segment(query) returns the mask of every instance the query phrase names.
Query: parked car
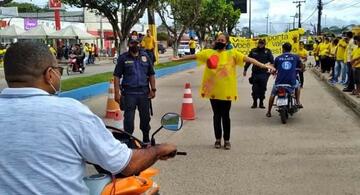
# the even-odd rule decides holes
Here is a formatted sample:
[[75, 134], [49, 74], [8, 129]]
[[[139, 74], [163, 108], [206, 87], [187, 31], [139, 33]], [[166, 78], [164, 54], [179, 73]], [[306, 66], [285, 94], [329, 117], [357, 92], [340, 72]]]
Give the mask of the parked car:
[[178, 56], [181, 57], [185, 55], [190, 55], [190, 49], [188, 45], [179, 45], [178, 50]]
[[[190, 55], [190, 49], [189, 45], [179, 45], [178, 50], [178, 56], [181, 57], [185, 55]], [[200, 50], [199, 46], [197, 46], [195, 50], [195, 54], [196, 53]]]
[[158, 51], [161, 55], [162, 54], [166, 52], [166, 48], [161, 44], [158, 44]]

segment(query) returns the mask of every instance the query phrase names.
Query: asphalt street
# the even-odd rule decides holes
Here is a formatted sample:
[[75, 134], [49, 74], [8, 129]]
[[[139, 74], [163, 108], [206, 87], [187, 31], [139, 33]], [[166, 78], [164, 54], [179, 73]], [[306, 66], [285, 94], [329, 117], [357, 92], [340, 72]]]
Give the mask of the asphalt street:
[[[272, 118], [265, 117], [265, 110], [259, 109], [250, 109], [251, 101], [251, 86], [247, 83], [247, 78], [239, 77], [239, 92], [240, 100], [232, 103], [231, 114], [231, 137], [232, 149], [228, 151], [221, 149], [214, 149], [213, 145], [215, 141], [212, 124], [212, 113], [209, 101], [199, 97], [198, 91], [202, 75], [202, 67], [165, 77], [157, 80], [157, 97], [153, 100], [154, 114], [151, 124], [153, 130], [160, 126], [160, 117], [167, 112], [175, 112], [180, 113], [181, 109], [184, 85], [187, 81], [191, 83], [196, 115], [195, 121], [186, 121], [181, 131], [175, 132], [161, 131], [157, 137], [157, 143], [168, 142], [176, 143], [179, 151], [186, 151], [188, 156], [178, 156], [167, 161], [159, 162], [155, 165], [162, 172], [154, 179], [161, 187], [161, 194], [169, 195], [198, 194], [287, 194], [327, 194], [360, 194], [360, 126], [359, 117], [339, 99], [333, 95], [327, 86], [315, 79], [314, 75], [309, 70], [305, 74], [306, 81], [302, 94], [302, 101], [304, 109], [297, 113], [284, 125], [280, 123], [280, 118], [274, 109]], [[107, 97], [103, 95], [83, 102], [100, 116], [104, 116]], [[141, 138], [141, 132], [135, 129], [135, 135]], [[274, 79], [270, 78], [268, 95]], [[138, 117], [135, 124], [138, 130]], [[89, 173], [94, 171], [90, 168]]]
[[[99, 61], [97, 60], [96, 59], [95, 64], [87, 65], [85, 71], [82, 75], [78, 72], [72, 73], [68, 76], [66, 73], [66, 69], [64, 69], [64, 73], [62, 77], [62, 80], [70, 78], [81, 77], [88, 76], [100, 73], [109, 72], [114, 71], [115, 65], [112, 60], [103, 60]], [[160, 54], [159, 57], [159, 63], [163, 63], [168, 62], [170, 58], [172, 55], [173, 50], [169, 47], [166, 52], [164, 54]], [[7, 87], [6, 81], [5, 81], [3, 68], [0, 68], [0, 91], [5, 88]], [[61, 66], [66, 67], [64, 63], [63, 65]]]

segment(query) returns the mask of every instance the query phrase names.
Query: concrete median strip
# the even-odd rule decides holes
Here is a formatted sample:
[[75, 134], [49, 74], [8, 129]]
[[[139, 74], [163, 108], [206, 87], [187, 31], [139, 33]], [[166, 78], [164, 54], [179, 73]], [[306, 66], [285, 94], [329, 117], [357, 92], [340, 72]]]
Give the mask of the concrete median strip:
[[[103, 82], [101, 83], [100, 83], [72, 90], [64, 92], [59, 95], [61, 97], [68, 97], [76, 99], [80, 101], [88, 99], [92, 97], [107, 93], [107, 91], [109, 87], [109, 82]], [[164, 68], [156, 70], [155, 71], [156, 78], [158, 78], [172, 74], [182, 71], [190, 69], [195, 68], [197, 63], [195, 62], [189, 62], [183, 64], [167, 68]]]
[[318, 70], [314, 68], [313, 67], [312, 71], [320, 80], [324, 81], [326, 85], [328, 85], [333, 92], [339, 97], [356, 113], [360, 116], [360, 99], [355, 96], [353, 97], [349, 94], [342, 91], [343, 86], [342, 88], [340, 85], [333, 85], [328, 82], [328, 75], [325, 75], [323, 74]]

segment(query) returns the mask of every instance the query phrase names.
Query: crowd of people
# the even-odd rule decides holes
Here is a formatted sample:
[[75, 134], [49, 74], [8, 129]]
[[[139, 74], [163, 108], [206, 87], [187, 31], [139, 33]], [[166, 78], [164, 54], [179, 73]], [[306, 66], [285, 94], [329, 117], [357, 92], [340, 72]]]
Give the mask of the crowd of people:
[[[5, 79], [9, 87], [0, 92], [0, 127], [5, 130], [0, 135], [0, 155], [8, 157], [2, 159], [0, 172], [7, 176], [10, 172], [12, 177], [0, 177], [0, 194], [7, 194], [11, 192], [18, 194], [53, 194], [61, 191], [66, 194], [87, 194], [88, 190], [82, 179], [85, 173], [85, 161], [97, 164], [115, 175], [120, 173], [126, 176], [135, 174], [153, 165], [156, 161], [170, 158], [169, 154], [176, 152], [176, 146], [172, 144], [162, 144], [142, 149], [131, 149], [114, 138], [106, 128], [102, 120], [80, 103], [72, 99], [53, 96], [59, 92], [63, 70], [56, 62], [54, 49], [43, 44], [32, 42], [18, 42], [10, 46], [5, 53], [4, 67]], [[194, 59], [205, 65], [200, 91], [201, 97], [208, 99], [212, 108], [215, 139], [214, 147], [218, 149], [223, 146], [226, 150], [231, 149], [230, 138], [231, 123], [230, 112], [232, 101], [239, 100], [236, 67], [246, 65], [244, 75], [251, 64], [253, 65], [251, 78], [253, 103], [251, 108], [265, 108], [264, 103], [267, 80], [270, 74], [276, 74], [276, 80], [269, 99], [269, 106], [266, 116], [270, 117], [277, 84], [287, 84], [294, 88], [297, 105], [303, 107], [300, 103], [300, 90], [304, 83], [303, 71], [308, 55], [302, 42], [297, 54], [292, 53], [292, 46], [289, 42], [282, 45], [283, 54], [274, 59], [271, 50], [266, 48], [265, 40], [260, 39], [256, 48], [247, 56], [232, 48], [227, 34], [220, 33], [215, 37], [212, 47], [182, 58], [174, 58], [175, 61]], [[135, 111], [138, 110], [140, 115], [140, 128], [143, 134], [143, 141], [149, 145], [150, 116], [151, 99], [155, 98], [157, 89], [155, 79], [153, 50], [155, 46], [149, 31], [146, 37], [141, 38], [133, 32], [128, 41], [128, 50], [119, 56], [113, 75], [114, 77], [115, 99], [124, 111], [124, 131], [133, 134]], [[331, 72], [331, 83], [340, 82], [346, 86], [345, 90], [359, 96], [360, 80], [360, 37], [348, 33], [340, 39], [326, 37], [318, 40], [314, 50], [317, 64], [323, 72]], [[66, 47], [60, 47], [64, 52], [63, 57], [72, 53], [79, 57], [79, 63], [87, 64], [93, 62], [91, 58], [97, 54], [96, 46], [85, 43], [73, 45], [65, 52]], [[30, 175], [34, 176], [25, 180]]]
[[355, 95], [360, 98], [360, 62], [359, 58], [360, 54], [360, 35], [354, 36], [353, 32], [346, 32], [340, 37], [324, 37], [316, 39], [316, 43], [314, 45], [314, 54], [316, 62], [316, 66], [319, 67], [322, 73], [329, 73], [330, 75], [329, 82], [332, 84], [340, 84], [344, 86], [343, 92], [349, 92], [353, 95]]
[[99, 57], [99, 49], [96, 44], [90, 43], [92, 44], [87, 43], [83, 44], [84, 43], [80, 43], [78, 44], [74, 44], [66, 46], [67, 45], [59, 45], [55, 51], [56, 53], [56, 58], [60, 60], [63, 59], [69, 59], [70, 54], [79, 53], [78, 50], [80, 49], [83, 56], [83, 62], [85, 65], [89, 64], [93, 64], [95, 63], [95, 59]]

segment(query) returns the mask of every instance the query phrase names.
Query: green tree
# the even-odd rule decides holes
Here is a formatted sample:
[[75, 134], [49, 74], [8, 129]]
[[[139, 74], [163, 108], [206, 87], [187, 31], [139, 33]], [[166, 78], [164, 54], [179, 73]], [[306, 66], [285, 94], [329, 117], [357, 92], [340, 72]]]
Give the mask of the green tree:
[[[201, 9], [203, 8], [203, 4], [204, 0], [160, 0], [155, 8], [156, 11], [159, 15], [163, 23], [166, 27], [170, 36], [175, 40], [173, 45], [174, 51], [174, 56], [176, 56], [178, 51], [178, 47], [182, 37], [187, 29], [192, 26], [199, 18]], [[172, 25], [170, 25], [170, 20], [172, 21]]]
[[0, 7], [5, 5], [11, 2], [13, 0], [4, 0], [0, 1]]
[[167, 41], [169, 38], [168, 34], [165, 32], [158, 32], [157, 35], [157, 40], [160, 41]]
[[6, 4], [5, 3], [4, 7], [16, 7], [18, 8], [18, 12], [21, 13], [38, 12], [43, 12], [47, 11], [47, 10], [31, 3], [22, 3], [14, 2], [10, 2]]
[[[87, 8], [93, 11], [97, 14], [100, 14], [107, 18], [112, 27], [114, 33], [115, 43], [115, 47], [117, 47], [120, 53], [119, 40], [120, 38], [121, 48], [125, 48], [126, 44], [126, 40], [130, 32], [132, 27], [136, 24], [143, 15], [147, 7], [148, 7], [156, 2], [156, 0], [63, 0], [62, 2], [67, 4], [73, 6], [81, 8]], [[119, 12], [121, 16], [120, 27], [119, 26]]]
[[225, 0], [206, 0], [204, 3], [204, 8], [201, 10], [199, 18], [193, 26], [196, 33], [199, 38], [199, 42], [202, 48], [202, 42], [204, 41], [206, 34], [216, 31], [229, 32], [227, 33], [231, 34], [237, 23], [240, 17], [241, 11], [233, 8], [233, 2], [229, 2]]
[[222, 24], [221, 23], [222, 29], [220, 30], [225, 31], [229, 34], [232, 35], [232, 32], [238, 23], [239, 20], [241, 15], [241, 10], [239, 9], [234, 9], [233, 2], [229, 2], [225, 7], [225, 11], [223, 16], [223, 20], [221, 20]]

